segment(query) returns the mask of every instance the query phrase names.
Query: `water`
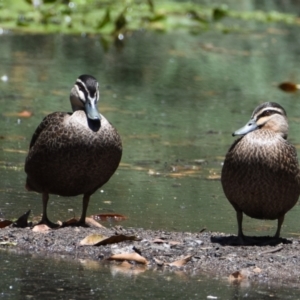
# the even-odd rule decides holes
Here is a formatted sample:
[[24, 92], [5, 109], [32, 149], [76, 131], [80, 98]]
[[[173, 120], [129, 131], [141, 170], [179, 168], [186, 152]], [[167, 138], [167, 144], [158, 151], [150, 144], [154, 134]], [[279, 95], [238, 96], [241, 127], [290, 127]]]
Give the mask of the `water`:
[[[87, 214], [114, 212], [128, 216], [128, 220], [122, 224], [126, 226], [195, 232], [205, 227], [209, 230], [230, 233], [237, 233], [235, 212], [224, 196], [219, 179], [223, 158], [233, 140], [230, 133], [246, 123], [255, 107], [266, 100], [280, 103], [287, 111], [290, 124], [289, 140], [300, 149], [299, 122], [299, 94], [285, 94], [276, 87], [278, 83], [289, 80], [297, 82], [300, 78], [298, 67], [299, 51], [298, 28], [275, 24], [263, 25], [254, 24], [242, 32], [225, 35], [220, 32], [207, 32], [195, 36], [178, 32], [165, 35], [155, 33], [137, 32], [125, 39], [125, 47], [119, 48], [112, 46], [105, 52], [98, 37], [23, 35], [14, 34], [0, 36], [0, 76], [7, 75], [9, 81], [0, 81], [0, 144], [0, 211], [7, 219], [16, 218], [30, 208], [35, 217], [39, 217], [42, 211], [41, 196], [24, 190], [25, 175], [23, 170], [24, 162], [32, 134], [44, 116], [52, 111], [70, 111], [69, 92], [78, 75], [87, 73], [96, 77], [100, 81], [101, 97], [99, 109], [117, 128], [123, 140], [124, 152], [121, 165], [110, 181], [92, 196]], [[21, 285], [33, 285], [32, 289], [38, 291], [34, 281], [18, 280], [25, 274], [44, 268], [43, 281], [49, 278], [52, 285], [59, 283], [64, 287], [78, 286], [77, 293], [84, 294], [97, 289], [99, 282], [105, 282], [103, 294], [107, 298], [113, 290], [116, 299], [121, 298], [126, 285], [130, 298], [165, 297], [169, 295], [188, 295], [192, 300], [203, 289], [203, 297], [211, 294], [220, 297], [226, 292], [229, 298], [237, 299], [235, 288], [217, 280], [208, 283], [206, 278], [193, 277], [186, 280], [175, 276], [162, 274], [164, 284], [160, 295], [154, 293], [162, 286], [157, 274], [146, 272], [134, 279], [117, 275], [118, 281], [108, 268], [98, 268], [96, 274], [79, 263], [70, 264], [60, 259], [54, 271], [50, 270], [52, 262], [1, 253], [1, 265], [8, 261], [2, 289], [9, 296], [31, 294]], [[50, 220], [63, 220], [81, 213], [81, 197], [67, 198], [51, 196], [48, 207]], [[259, 235], [274, 234], [277, 222], [245, 218], [244, 225], [245, 233]], [[299, 236], [298, 228], [299, 204], [287, 214], [282, 230], [282, 237]], [[14, 114], [24, 110], [32, 111], [33, 117], [21, 118]], [[240, 296], [254, 292], [252, 287], [238, 292]], [[269, 287], [263, 287], [267, 299]], [[79, 273], [85, 277], [86, 281], [77, 278]], [[69, 290], [70, 299], [73, 291]], [[137, 294], [133, 295], [133, 287]]]
[[84, 261], [69, 261], [62, 257], [51, 258], [26, 255], [7, 254], [1, 250], [0, 255], [0, 264], [2, 275], [0, 286], [0, 299], [233, 299], [296, 299], [299, 294], [299, 288], [289, 289], [285, 287], [278, 288], [271, 285], [246, 284], [241, 286], [229, 284], [227, 280], [222, 278], [210, 278], [205, 275], [201, 276], [188, 276], [181, 272], [171, 273], [164, 271], [150, 271], [141, 268], [130, 272], [123, 268], [111, 265], [103, 265], [98, 262]]
[[[0, 121], [1, 155], [0, 209], [6, 218], [14, 218], [31, 208], [34, 216], [39, 216], [41, 212], [41, 196], [24, 190], [25, 175], [23, 171], [24, 162], [32, 134], [44, 116], [52, 111], [70, 111], [69, 92], [77, 76], [83, 73], [93, 74], [99, 81], [101, 86], [100, 111], [116, 126], [123, 140], [124, 151], [121, 166], [109, 182], [92, 196], [88, 213], [116, 212], [129, 216], [124, 226], [134, 226], [155, 229], [164, 228], [168, 230], [197, 231], [204, 227], [213, 231], [236, 232], [235, 213], [223, 194], [219, 178], [224, 156], [233, 140], [230, 133], [248, 122], [253, 109], [260, 103], [270, 100], [281, 103], [287, 111], [290, 122], [290, 140], [297, 145], [300, 138], [297, 133], [299, 104], [298, 95], [284, 94], [275, 85], [285, 80], [297, 80], [298, 45], [293, 36], [294, 28], [283, 27], [270, 27], [239, 34], [206, 33], [196, 36], [181, 34], [163, 35], [141, 32], [129, 37], [124, 48], [119, 50], [113, 46], [105, 53], [97, 37], [88, 37], [5, 35], [1, 36], [1, 76], [8, 75], [8, 82], [0, 82], [0, 103], [3, 116]], [[48, 210], [51, 220], [64, 219], [81, 214], [81, 197], [65, 198], [51, 196]], [[276, 227], [276, 222], [254, 220], [246, 218], [244, 224], [245, 232], [251, 234], [272, 234]], [[297, 217], [299, 209], [297, 205], [287, 216], [282, 231], [284, 237], [297, 233]], [[32, 111], [33, 117], [22, 118], [13, 115], [24, 110]]]

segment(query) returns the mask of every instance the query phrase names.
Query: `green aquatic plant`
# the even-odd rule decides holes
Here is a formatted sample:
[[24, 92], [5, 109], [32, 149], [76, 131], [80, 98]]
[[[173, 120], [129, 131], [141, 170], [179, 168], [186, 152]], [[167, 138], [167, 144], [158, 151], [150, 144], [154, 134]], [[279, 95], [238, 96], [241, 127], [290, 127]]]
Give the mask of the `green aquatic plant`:
[[77, 34], [95, 34], [110, 35], [114, 36], [127, 31], [131, 31], [143, 29], [148, 30], [155, 30], [165, 32], [173, 30], [185, 30], [189, 32], [197, 33], [209, 29], [215, 29], [229, 32], [233, 30], [242, 30], [246, 26], [241, 25], [232, 27], [227, 22], [221, 23], [225, 20], [234, 20], [232, 23], [253, 21], [262, 22], [284, 22], [290, 24], [299, 24], [297, 16], [289, 14], [271, 11], [267, 12], [257, 11], [235, 11], [233, 7], [225, 5], [210, 6], [187, 2], [162, 1], [146, 0], [118, 0], [114, 1], [98, 0], [18, 0], [13, 1], [3, 0], [0, 3], [0, 19], [2, 30], [15, 30], [38, 33], [36, 32], [48, 33], [59, 32]]

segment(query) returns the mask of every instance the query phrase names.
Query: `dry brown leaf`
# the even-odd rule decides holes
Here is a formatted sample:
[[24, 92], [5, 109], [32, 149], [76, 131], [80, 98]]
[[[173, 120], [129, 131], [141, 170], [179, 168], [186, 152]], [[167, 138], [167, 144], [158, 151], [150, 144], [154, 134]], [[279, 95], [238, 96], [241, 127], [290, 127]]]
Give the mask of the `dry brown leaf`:
[[122, 235], [115, 235], [108, 238], [99, 242], [93, 246], [97, 246], [110, 244], [117, 243], [128, 240], [133, 241], [140, 241], [141, 239], [135, 236], [128, 236], [124, 235], [120, 234]]
[[12, 224], [13, 222], [9, 220], [3, 220], [1, 221], [0, 222], [0, 228], [4, 228]]
[[99, 223], [92, 218], [88, 217], [86, 217], [85, 220], [86, 225], [90, 226], [91, 227], [104, 228], [104, 226]]
[[169, 245], [172, 247], [176, 246], [177, 245], [182, 244], [180, 242], [176, 241], [169, 241]]
[[104, 214], [92, 215], [91, 218], [97, 221], [122, 221], [127, 219], [127, 217], [123, 215], [114, 213], [102, 213]]
[[229, 276], [228, 280], [233, 283], [238, 283], [242, 281], [247, 279], [247, 276], [240, 271], [237, 271], [233, 273], [229, 275]]
[[[93, 219], [88, 217], [86, 217], [85, 220], [85, 224], [88, 226], [93, 227], [102, 228], [105, 226], [103, 226]], [[59, 222], [60, 224], [60, 226], [76, 226], [79, 220], [79, 218], [74, 217], [66, 221], [61, 224], [61, 222]]]
[[29, 224], [28, 225], [28, 220], [31, 210], [28, 210], [28, 211], [18, 218], [19, 219], [15, 222], [13, 224], [14, 227], [24, 228], [28, 226]]
[[107, 239], [107, 237], [103, 235], [97, 234], [94, 234], [90, 235], [86, 237], [82, 240], [80, 241], [80, 245], [94, 245], [106, 239]]
[[34, 226], [32, 230], [34, 232], [41, 232], [45, 233], [49, 231], [51, 228], [44, 224], [39, 224], [35, 226]]
[[164, 265], [164, 262], [154, 257], [153, 258], [154, 260], [157, 265], [161, 267], [162, 266]]
[[157, 238], [155, 239], [151, 242], [159, 244], [167, 242], [161, 239]]
[[262, 271], [263, 270], [258, 267], [255, 267], [253, 270], [253, 272], [257, 273], [261, 273]]
[[127, 253], [115, 254], [108, 258], [108, 260], [113, 260], [122, 261], [126, 260], [130, 261], [134, 261], [138, 263], [144, 264], [148, 264], [148, 261], [142, 256], [135, 252], [131, 253]]
[[189, 255], [183, 258], [178, 260], [168, 264], [170, 265], [168, 266], [173, 266], [180, 267], [185, 265], [190, 261], [193, 256], [194, 255]]

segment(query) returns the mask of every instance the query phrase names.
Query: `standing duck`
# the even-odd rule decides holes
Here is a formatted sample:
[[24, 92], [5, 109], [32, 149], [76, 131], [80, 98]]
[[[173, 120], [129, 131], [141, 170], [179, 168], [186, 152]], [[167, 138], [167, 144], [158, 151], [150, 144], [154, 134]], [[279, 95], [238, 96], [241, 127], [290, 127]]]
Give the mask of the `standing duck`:
[[62, 196], [74, 196], [83, 194], [83, 204], [82, 213], [77, 225], [84, 226], [90, 196], [110, 179], [118, 167], [122, 154], [122, 146], [121, 139], [117, 131], [108, 121], [105, 117], [98, 112], [97, 105], [100, 96], [98, 81], [90, 75], [80, 75], [76, 81], [70, 93], [70, 97], [73, 113], [57, 112], [52, 113], [45, 117], [36, 130], [32, 137], [29, 152], [25, 164], [25, 170], [27, 174], [26, 187], [29, 191], [35, 191], [42, 194], [43, 204], [43, 214], [40, 223], [53, 227], [57, 226], [47, 218], [47, 205], [50, 193]]
[[242, 228], [243, 213], [253, 218], [262, 219], [278, 220], [277, 230], [274, 237], [279, 239], [281, 227], [283, 223], [285, 214], [296, 204], [300, 193], [300, 179], [297, 155], [295, 147], [286, 140], [288, 135], [288, 124], [286, 112], [279, 104], [271, 102], [267, 102], [258, 106], [254, 111], [249, 122], [245, 126], [233, 133], [233, 136], [242, 136], [234, 142], [226, 155], [222, 171], [221, 180], [224, 192], [229, 201], [236, 211], [238, 227], [238, 237], [243, 243], [245, 239]]

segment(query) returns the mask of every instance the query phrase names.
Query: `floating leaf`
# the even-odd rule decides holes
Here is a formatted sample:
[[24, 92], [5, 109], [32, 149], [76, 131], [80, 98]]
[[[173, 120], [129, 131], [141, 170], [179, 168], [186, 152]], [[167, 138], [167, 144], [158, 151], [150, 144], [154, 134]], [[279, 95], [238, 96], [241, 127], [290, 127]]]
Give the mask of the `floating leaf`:
[[18, 153], [27, 154], [27, 151], [15, 149], [8, 148], [4, 148], [3, 151], [7, 152]]
[[20, 112], [12, 112], [4, 113], [4, 116], [9, 117], [17, 117], [28, 118], [32, 116], [33, 114], [33, 113], [27, 110], [24, 110]]
[[3, 220], [1, 221], [0, 222], [0, 228], [4, 228], [12, 224], [13, 222], [9, 220]]
[[102, 213], [104, 214], [92, 215], [91, 218], [98, 221], [122, 221], [127, 219], [127, 217], [123, 215], [114, 213]]
[[147, 270], [147, 266], [143, 265], [137, 266], [135, 266], [131, 264], [127, 261], [126, 260], [119, 264], [115, 264], [111, 265], [111, 270], [112, 274], [116, 274], [118, 273], [129, 276], [138, 275], [141, 273], [145, 272]]
[[232, 283], [238, 283], [242, 281], [247, 279], [247, 277], [246, 273], [241, 270], [242, 271], [237, 271], [229, 275], [229, 276], [228, 280]]
[[106, 239], [107, 239], [107, 237], [103, 235], [97, 234], [94, 234], [90, 235], [86, 237], [82, 240], [80, 241], [80, 245], [94, 245]]
[[189, 255], [179, 260], [175, 261], [171, 263], [169, 263], [169, 266], [173, 266], [180, 267], [185, 265], [190, 261], [193, 256], [194, 255]]
[[103, 268], [103, 266], [99, 261], [95, 261], [90, 259], [79, 259], [79, 261], [85, 269], [91, 270], [94, 271], [98, 271], [98, 270]]
[[293, 93], [297, 92], [300, 88], [300, 84], [296, 84], [292, 82], [284, 82], [280, 84], [279, 83], [278, 88], [284, 91], [285, 92], [289, 93]]
[[35, 226], [34, 226], [32, 230], [34, 232], [40, 232], [44, 233], [48, 232], [51, 228], [48, 226], [44, 224], [39, 224]]
[[148, 261], [142, 256], [135, 252], [131, 253], [124, 253], [112, 255], [112, 256], [108, 258], [108, 260], [112, 260], [123, 261], [123, 260], [134, 261], [138, 263], [144, 264], [148, 264]]
[[34, 114], [32, 112], [25, 110], [23, 111], [18, 113], [17, 116], [19, 117], [28, 118], [32, 116]]

